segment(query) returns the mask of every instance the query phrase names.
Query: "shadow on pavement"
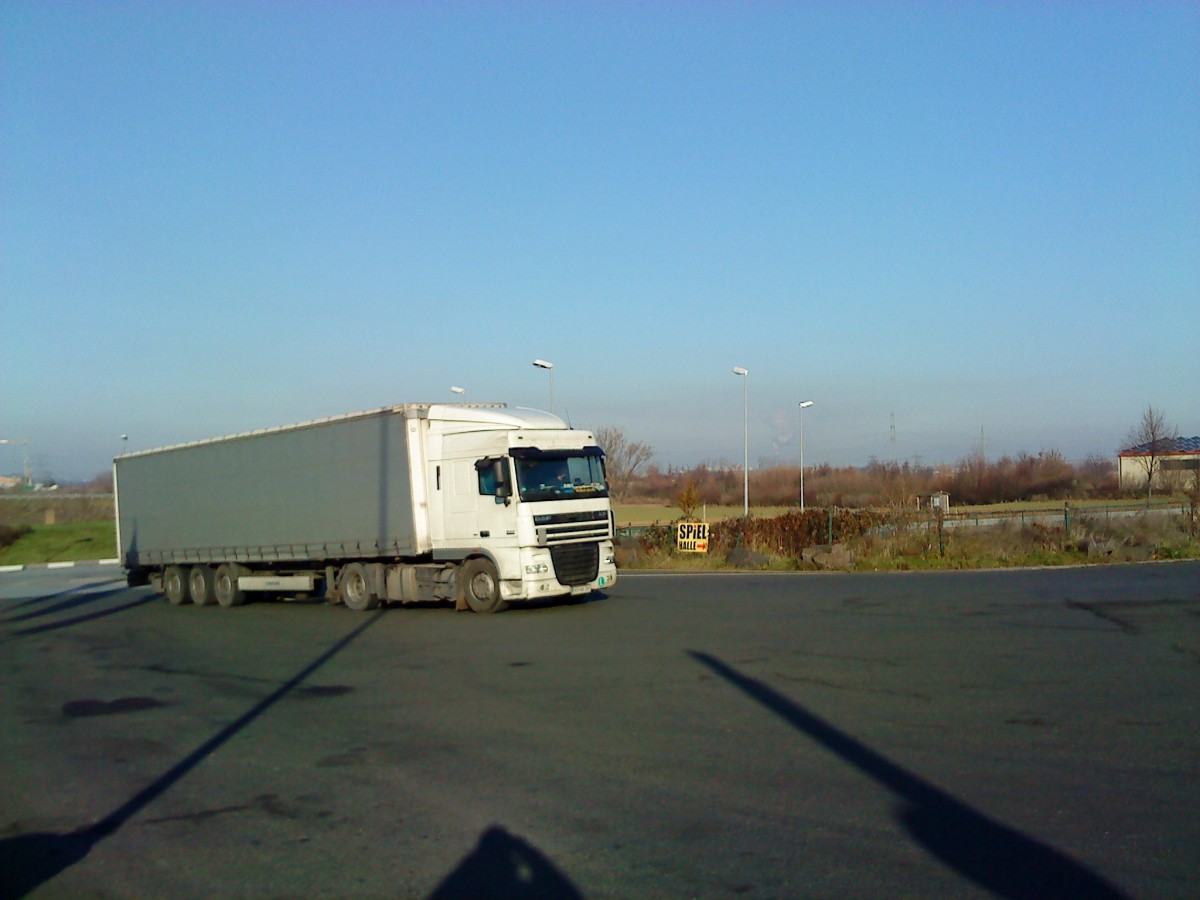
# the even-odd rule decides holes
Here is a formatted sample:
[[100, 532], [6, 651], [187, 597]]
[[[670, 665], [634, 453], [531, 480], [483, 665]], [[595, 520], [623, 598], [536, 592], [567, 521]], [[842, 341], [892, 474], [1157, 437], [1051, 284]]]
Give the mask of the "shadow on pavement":
[[[160, 600], [157, 595], [150, 595], [129, 602], [60, 620], [31, 626], [11, 632], [10, 637], [23, 637], [63, 629], [86, 622], [106, 617]], [[91, 595], [86, 602], [114, 593], [124, 593], [128, 588], [121, 587], [98, 595]]]
[[[378, 620], [381, 610], [359, 625], [277, 689], [194, 750], [174, 766], [96, 824], [65, 834], [33, 833], [0, 840], [0, 899], [21, 898], [84, 858], [98, 842], [117, 832], [127, 821], [165, 793], [199, 764], [297, 687]], [[151, 597], [137, 602], [149, 602], [156, 598]]]
[[914, 775], [756, 679], [744, 675], [713, 656], [689, 650], [689, 655], [822, 746], [891, 791], [902, 801], [897, 817], [908, 832], [927, 852], [969, 880], [1002, 898], [1068, 897], [1095, 900], [1126, 897], [1116, 887], [1056, 849], [989, 818], [944, 791]]
[[124, 586], [124, 578], [114, 578], [110, 577], [85, 584], [79, 585], [54, 593], [26, 598], [22, 600], [8, 604], [8, 610], [17, 610], [43, 603], [62, 597], [68, 597], [74, 594], [85, 592], [111, 586], [117, 581]]
[[111, 583], [103, 589], [82, 588], [76, 591], [65, 593], [64, 598], [53, 604], [7, 617], [3, 620], [3, 624], [11, 624], [52, 615], [92, 603], [109, 596], [129, 590], [123, 583], [113, 586]]
[[477, 845], [430, 895], [429, 900], [454, 900], [485, 897], [500, 898], [542, 898], [546, 900], [582, 900], [582, 895], [562, 872], [534, 847], [499, 826], [491, 826], [481, 837]]

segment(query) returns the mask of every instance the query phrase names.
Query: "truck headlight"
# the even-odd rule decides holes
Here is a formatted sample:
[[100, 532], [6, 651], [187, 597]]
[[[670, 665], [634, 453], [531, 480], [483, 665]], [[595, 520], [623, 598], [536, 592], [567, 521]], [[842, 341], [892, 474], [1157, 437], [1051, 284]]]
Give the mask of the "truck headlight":
[[525, 573], [533, 575], [536, 574], [544, 574], [549, 572], [549, 566], [544, 563], [540, 563], [536, 564], [529, 564], [525, 566]]

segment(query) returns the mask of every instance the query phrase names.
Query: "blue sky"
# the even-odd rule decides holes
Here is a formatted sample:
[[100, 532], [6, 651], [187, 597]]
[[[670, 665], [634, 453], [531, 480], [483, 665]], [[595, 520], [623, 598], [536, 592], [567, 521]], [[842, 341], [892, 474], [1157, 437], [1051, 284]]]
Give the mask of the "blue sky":
[[[1200, 5], [1192, 3], [92, 3], [8, 1], [0, 9], [0, 438], [28, 440], [38, 474], [84, 479], [106, 468], [125, 433], [133, 450], [406, 401], [454, 400], [450, 385], [466, 386], [468, 399], [547, 408], [550, 379], [531, 360], [553, 360], [555, 406], [579, 427], [618, 426], [655, 449], [660, 466], [742, 459], [743, 384], [731, 367], [748, 368], [750, 462], [797, 459], [798, 401], [814, 399], [803, 420], [806, 463], [890, 460], [893, 414], [898, 458], [954, 462], [985, 444], [989, 456], [1053, 448], [1072, 458], [1112, 452], [1151, 402], [1186, 434], [1200, 434]], [[17, 448], [0, 446], [0, 473], [21, 468]]]

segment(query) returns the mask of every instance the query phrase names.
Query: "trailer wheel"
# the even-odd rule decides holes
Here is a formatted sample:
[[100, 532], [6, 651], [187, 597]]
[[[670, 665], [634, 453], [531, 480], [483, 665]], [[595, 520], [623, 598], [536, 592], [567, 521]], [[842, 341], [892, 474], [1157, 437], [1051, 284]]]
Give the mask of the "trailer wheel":
[[198, 606], [204, 606], [213, 605], [216, 601], [214, 593], [214, 573], [211, 567], [204, 565], [196, 565], [191, 568], [188, 577], [189, 595], [193, 603]]
[[223, 607], [230, 607], [243, 605], [247, 599], [246, 593], [238, 587], [238, 567], [230, 564], [222, 564], [216, 570], [214, 582], [214, 594], [217, 602]]
[[498, 574], [493, 562], [484, 558], [474, 558], [467, 561], [462, 568], [460, 576], [464, 597], [469, 608], [476, 613], [496, 613], [504, 611], [508, 606], [508, 602], [501, 599]]
[[380, 604], [380, 599], [371, 588], [366, 569], [361, 563], [349, 563], [342, 571], [339, 581], [339, 595], [342, 602], [350, 609], [356, 611], [365, 611], [377, 608]]
[[164, 571], [162, 581], [163, 590], [169, 602], [174, 605], [182, 605], [190, 600], [187, 576], [183, 567], [175, 566], [168, 566]]

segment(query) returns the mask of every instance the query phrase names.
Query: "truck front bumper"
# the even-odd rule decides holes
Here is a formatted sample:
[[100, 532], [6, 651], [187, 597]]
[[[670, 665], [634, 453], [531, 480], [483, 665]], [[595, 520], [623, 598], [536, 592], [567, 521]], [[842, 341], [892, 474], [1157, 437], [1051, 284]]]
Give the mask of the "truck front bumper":
[[530, 599], [568, 595], [580, 595], [609, 588], [616, 583], [617, 573], [612, 543], [605, 541], [598, 546], [599, 556], [595, 577], [586, 583], [570, 585], [559, 582], [549, 548], [524, 548], [521, 553], [522, 577], [520, 581], [507, 581], [502, 584], [502, 596], [508, 600]]

